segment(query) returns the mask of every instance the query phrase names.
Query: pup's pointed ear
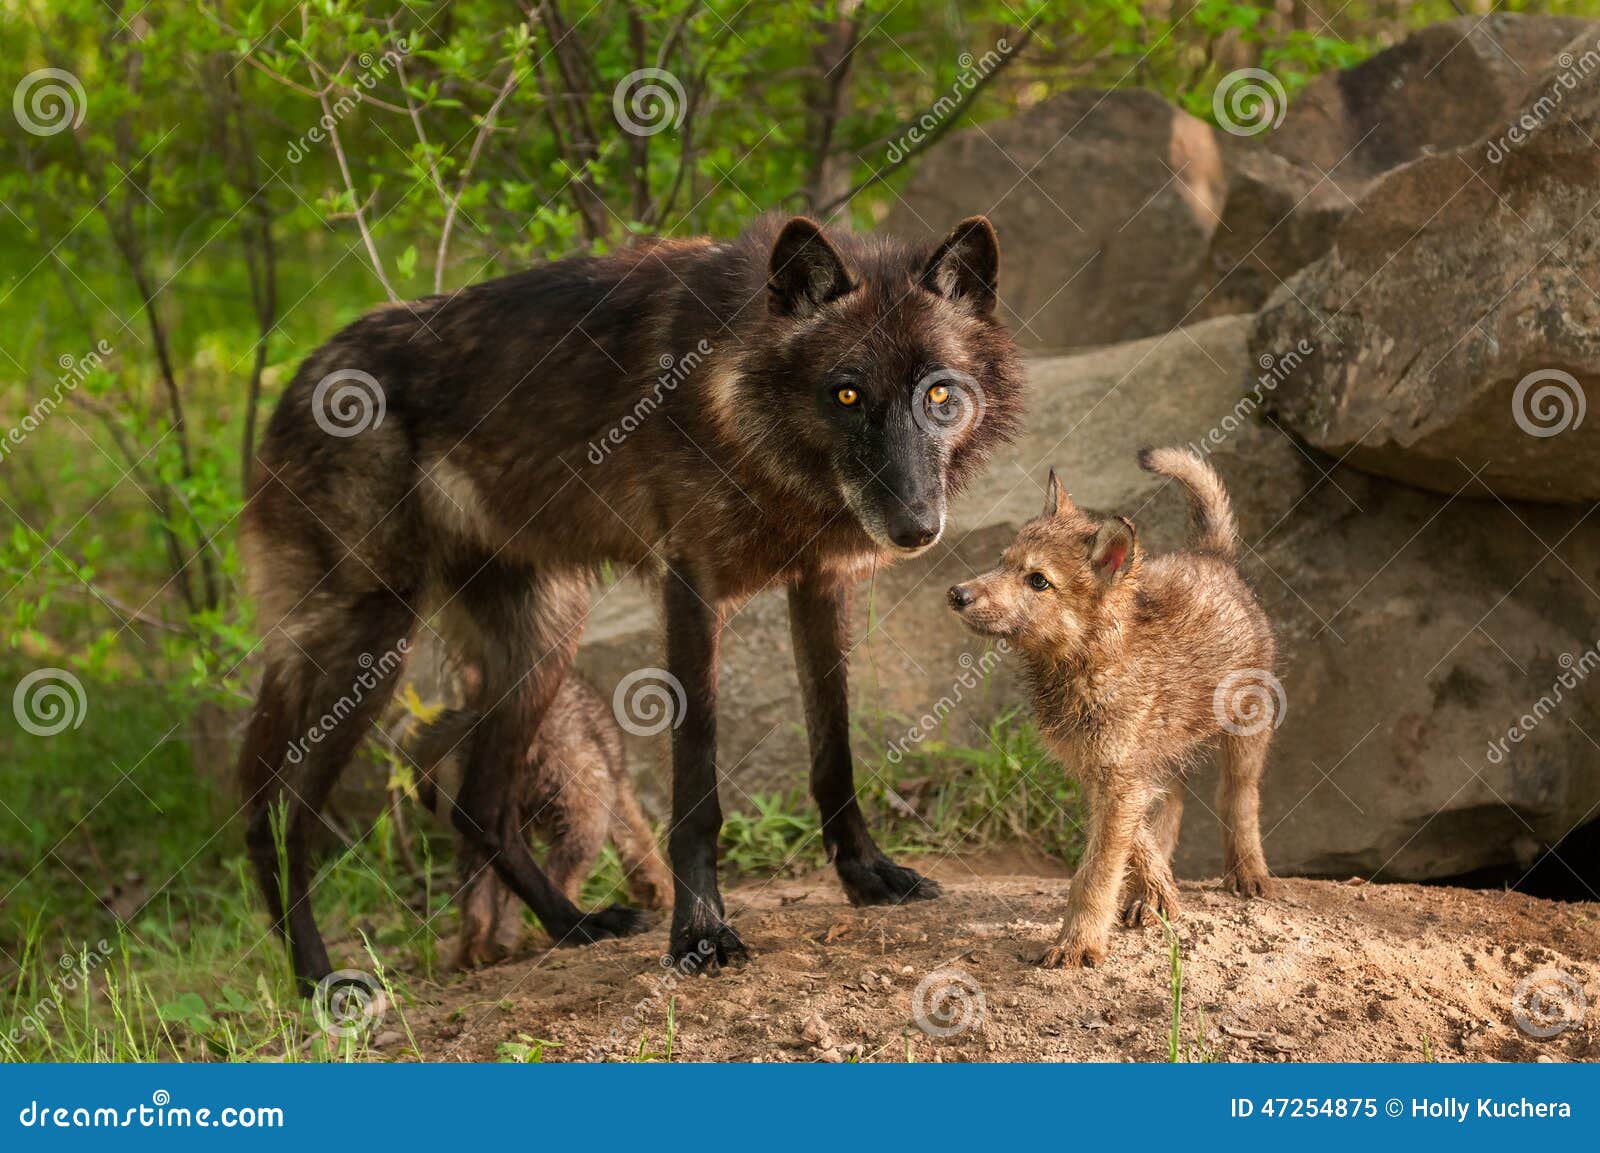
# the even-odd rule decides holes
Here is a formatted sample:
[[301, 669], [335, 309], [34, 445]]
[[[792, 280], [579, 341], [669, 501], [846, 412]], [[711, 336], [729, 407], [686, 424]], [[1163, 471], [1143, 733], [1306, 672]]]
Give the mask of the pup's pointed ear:
[[771, 255], [768, 286], [770, 306], [775, 313], [797, 317], [807, 315], [829, 301], [850, 291], [853, 286], [842, 259], [814, 221], [797, 216], [785, 226], [774, 245]]
[[986, 217], [974, 216], [959, 223], [934, 252], [920, 276], [920, 283], [926, 289], [980, 316], [990, 315], [995, 307], [999, 259], [998, 240], [994, 229]]
[[1059, 517], [1072, 509], [1073, 505], [1070, 497], [1061, 483], [1053, 466], [1049, 472], [1045, 504], [1042, 515], [1049, 517]]
[[1136, 544], [1136, 530], [1132, 521], [1122, 515], [1101, 523], [1097, 531], [1091, 549], [1091, 565], [1096, 576], [1105, 585], [1110, 585], [1126, 573], [1132, 565]]

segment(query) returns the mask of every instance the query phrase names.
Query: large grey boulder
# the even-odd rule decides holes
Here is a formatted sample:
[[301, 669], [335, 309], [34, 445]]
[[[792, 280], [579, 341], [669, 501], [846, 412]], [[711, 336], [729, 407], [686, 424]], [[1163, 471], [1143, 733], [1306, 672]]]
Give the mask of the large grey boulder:
[[1472, 143], [1415, 159], [1377, 180], [1337, 230], [1332, 251], [1291, 278], [1262, 312], [1250, 345], [1261, 356], [1310, 341], [1319, 354], [1277, 393], [1276, 407], [1284, 423], [1311, 443], [1361, 468], [1440, 491], [1569, 502], [1600, 499], [1600, 420], [1585, 419], [1589, 401], [1600, 396], [1600, 215], [1600, 49], [1592, 25], [1556, 57], [1562, 62], [1530, 82], [1522, 110]]
[[1150, 92], [1077, 90], [1056, 95], [1013, 118], [961, 129], [925, 159], [891, 209], [884, 228], [907, 237], [937, 240], [953, 221], [977, 213], [988, 213], [1002, 237], [1002, 309], [1021, 343], [1030, 348], [1070, 348], [1105, 344], [1165, 331], [1185, 318], [1192, 285], [1205, 261], [1223, 207], [1224, 181], [1216, 137], [1211, 127]]
[[[886, 570], [860, 592], [852, 680], [863, 774], [884, 769], [884, 750], [983, 659], [984, 646], [961, 629], [942, 603], [946, 586], [985, 567], [1042, 501], [1042, 481], [1053, 463], [1081, 505], [1130, 514], [1148, 544], [1169, 548], [1183, 537], [1183, 501], [1137, 468], [1133, 451], [1145, 443], [1203, 444], [1230, 485], [1249, 549], [1243, 564], [1281, 630], [1286, 711], [1263, 792], [1268, 861], [1283, 872], [1424, 878], [1523, 861], [1591, 814], [1600, 794], [1600, 692], [1582, 683], [1599, 662], [1600, 523], [1565, 507], [1456, 501], [1372, 477], [1313, 455], [1260, 417], [1260, 402], [1316, 368], [1316, 356], [1294, 353], [1264, 367], [1247, 350], [1252, 318], [1232, 316], [1112, 349], [1031, 361], [1032, 409], [1025, 436], [956, 507], [945, 539], [925, 558]], [[725, 805], [748, 806], [750, 794], [804, 784], [805, 743], [782, 596], [764, 593], [733, 618], [727, 638], [719, 724]], [[662, 663], [653, 609], [641, 590], [624, 584], [601, 597], [579, 661], [607, 692], [634, 670]], [[1006, 657], [979, 690], [967, 692], [940, 726], [946, 741], [982, 745], [978, 724], [1024, 701], [1017, 662]], [[1179, 859], [1181, 874], [1214, 875], [1220, 866], [1208, 770], [1195, 778]], [[664, 735], [634, 743], [643, 789], [662, 813], [668, 777]], [[952, 759], [949, 784], [959, 789], [963, 768]]]

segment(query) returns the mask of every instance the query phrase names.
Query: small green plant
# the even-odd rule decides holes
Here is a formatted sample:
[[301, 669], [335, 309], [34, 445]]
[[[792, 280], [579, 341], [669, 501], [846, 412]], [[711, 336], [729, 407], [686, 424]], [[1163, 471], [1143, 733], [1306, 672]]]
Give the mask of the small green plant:
[[543, 1064], [545, 1050], [562, 1047], [559, 1042], [536, 1038], [526, 1034], [518, 1034], [516, 1041], [501, 1042], [496, 1049], [496, 1059], [498, 1063]]

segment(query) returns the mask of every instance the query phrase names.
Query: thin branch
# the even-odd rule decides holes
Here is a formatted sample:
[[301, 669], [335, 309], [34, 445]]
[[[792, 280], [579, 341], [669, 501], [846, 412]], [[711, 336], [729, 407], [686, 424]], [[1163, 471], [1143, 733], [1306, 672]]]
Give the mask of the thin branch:
[[[817, 209], [818, 215], [825, 217], [852, 200], [861, 192], [886, 179], [916, 157], [928, 151], [943, 139], [962, 119], [967, 110], [975, 104], [982, 92], [1018, 58], [1033, 37], [1032, 27], [1024, 27], [1014, 48], [990, 71], [973, 84], [966, 97], [951, 114], [905, 149], [899, 158], [874, 171], [871, 175], [856, 183], [844, 193]], [[920, 122], [920, 117], [904, 124], [896, 138], [906, 134]]]

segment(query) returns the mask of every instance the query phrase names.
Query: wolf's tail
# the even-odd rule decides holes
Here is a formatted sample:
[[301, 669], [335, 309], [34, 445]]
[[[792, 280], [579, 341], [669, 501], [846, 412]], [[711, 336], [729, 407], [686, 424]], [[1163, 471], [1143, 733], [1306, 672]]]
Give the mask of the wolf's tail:
[[1232, 562], [1236, 557], [1238, 544], [1237, 529], [1229, 498], [1219, 475], [1202, 457], [1184, 448], [1147, 448], [1138, 452], [1139, 465], [1147, 471], [1179, 480], [1188, 490], [1191, 514], [1191, 548]]

